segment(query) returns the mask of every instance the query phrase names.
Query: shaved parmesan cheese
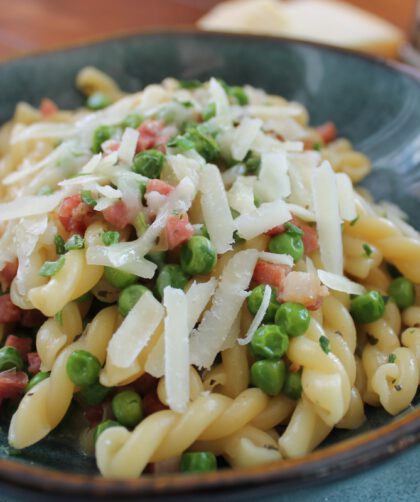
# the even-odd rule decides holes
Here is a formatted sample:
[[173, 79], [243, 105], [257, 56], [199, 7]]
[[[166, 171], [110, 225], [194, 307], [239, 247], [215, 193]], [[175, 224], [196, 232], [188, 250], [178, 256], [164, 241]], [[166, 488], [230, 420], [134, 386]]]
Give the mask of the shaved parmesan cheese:
[[20, 197], [11, 201], [0, 204], [0, 222], [20, 218], [39, 215], [48, 213], [54, 210], [58, 206], [62, 199], [66, 196], [66, 192], [61, 190], [50, 195], [38, 196], [26, 196]]
[[81, 175], [76, 177], [64, 179], [64, 180], [58, 183], [58, 185], [63, 187], [68, 186], [77, 186], [75, 185], [85, 186], [89, 184], [96, 183], [97, 183], [103, 180], [103, 177], [98, 175], [92, 174], [88, 174], [86, 175]]
[[[214, 277], [205, 283], [199, 283], [193, 282], [186, 294], [188, 316], [187, 320], [188, 330], [188, 334], [192, 331], [199, 319], [203, 311], [211, 299], [217, 284], [217, 280]], [[165, 350], [164, 337], [162, 336], [153, 348], [145, 364], [145, 371], [158, 379], [163, 376], [165, 372], [164, 365]]]
[[221, 348], [221, 351], [223, 351], [231, 348], [234, 347], [237, 342], [238, 339], [240, 334], [240, 330], [241, 326], [240, 325], [241, 317], [240, 312], [234, 321], [228, 334]]
[[288, 117], [285, 117], [281, 119], [270, 119], [264, 122], [263, 130], [275, 132], [278, 135], [287, 140], [299, 140], [307, 135], [307, 133], [303, 126], [293, 119]]
[[253, 211], [247, 214], [243, 214], [236, 218], [234, 222], [239, 235], [247, 240], [249, 240], [279, 225], [291, 220], [292, 217], [286, 203], [280, 199], [273, 202], [265, 203]]
[[293, 257], [287, 254], [280, 254], [262, 251], [259, 254], [260, 259], [267, 262], [275, 264], [286, 265], [292, 268], [293, 268], [294, 262]]
[[108, 355], [113, 365], [123, 368], [127, 368], [133, 363], [144, 348], [148, 343], [151, 337], [164, 317], [164, 310], [162, 306], [153, 296], [151, 292], [147, 291], [140, 298], [124, 319], [122, 323], [110, 340], [108, 347]]
[[296, 141], [287, 141], [283, 142], [271, 136], [262, 133], [258, 133], [252, 145], [251, 149], [259, 153], [270, 152], [284, 151], [293, 152], [303, 152], [304, 146], [302, 142]]
[[131, 165], [136, 151], [137, 143], [139, 136], [139, 131], [133, 128], [127, 127], [124, 132], [122, 137], [120, 146], [118, 152], [118, 156], [119, 160], [129, 165]]
[[201, 170], [199, 188], [201, 192], [201, 206], [205, 224], [211, 240], [216, 249], [217, 253], [220, 254], [232, 249], [234, 224], [220, 172], [216, 165], [208, 164]]
[[90, 160], [83, 166], [80, 172], [80, 173], [85, 174], [89, 174], [93, 173], [100, 163], [102, 159], [102, 153], [95, 154], [97, 155], [92, 156]]
[[100, 185], [95, 185], [95, 190], [100, 194], [106, 197], [113, 199], [117, 199], [122, 197], [122, 192], [118, 189], [113, 188], [109, 185], [102, 186]]
[[356, 207], [353, 188], [352, 181], [346, 173], [336, 173], [335, 175], [337, 186], [338, 191], [339, 207], [340, 215], [343, 220], [352, 221], [357, 217]]
[[314, 204], [321, 257], [325, 270], [342, 276], [343, 271], [343, 250], [341, 226], [341, 221], [339, 211], [338, 191], [334, 172], [329, 162], [325, 161], [320, 167], [313, 170], [312, 179], [312, 183]]
[[124, 202], [128, 210], [132, 220], [134, 219], [136, 215], [140, 212], [142, 207], [140, 194], [139, 185], [133, 183], [131, 174], [125, 173], [121, 173], [118, 177], [117, 182], [117, 186], [122, 195], [122, 199]]
[[165, 363], [164, 358], [165, 352], [164, 336], [161, 336], [153, 348], [148, 357], [145, 364], [145, 371], [154, 377], [157, 378], [164, 376], [165, 368], [164, 369]]
[[310, 187], [307, 187], [305, 181], [301, 175], [300, 170], [294, 166], [290, 166], [289, 174], [289, 178], [291, 183], [291, 194], [288, 199], [289, 202], [294, 204], [297, 207], [304, 209], [311, 209], [312, 203], [312, 196], [311, 192]]
[[354, 282], [343, 276], [327, 272], [323, 270], [317, 270], [318, 276], [321, 282], [330, 289], [343, 292], [345, 293], [359, 295], [363, 294], [366, 290], [362, 285]]
[[239, 176], [233, 184], [231, 188], [227, 194], [230, 207], [235, 210], [239, 212], [240, 214], [252, 212], [255, 208], [254, 197], [254, 185], [256, 181], [256, 176]]
[[228, 97], [222, 85], [215, 78], [211, 78], [209, 85], [209, 90], [212, 100], [215, 104], [216, 108], [216, 115], [227, 115], [229, 108], [229, 104]]
[[202, 321], [197, 329], [193, 331], [190, 342], [191, 352], [191, 363], [201, 367], [209, 368], [223, 345], [241, 308], [244, 301], [248, 295], [247, 291], [258, 257], [258, 251], [249, 249], [244, 251], [240, 251], [231, 258], [224, 268], [220, 281], [213, 298], [212, 307], [205, 314]]
[[173, 155], [167, 156], [167, 161], [174, 173], [179, 182], [185, 177], [189, 177], [193, 182], [196, 187], [199, 182], [199, 173], [202, 167], [200, 163], [196, 160], [188, 158], [184, 155], [179, 154], [177, 155]]
[[217, 282], [216, 278], [211, 278], [208, 282], [202, 283], [193, 282], [186, 294], [188, 305], [188, 332], [190, 333], [193, 329], [198, 321], [203, 311], [211, 299], [216, 288]]
[[179, 413], [185, 412], [187, 404], [189, 400], [190, 387], [189, 382], [189, 340], [187, 302], [186, 294], [181, 290], [169, 286], [164, 289], [164, 305], [166, 309], [166, 315], [164, 323], [165, 365], [165, 387], [167, 398], [167, 403], [171, 409]]
[[167, 196], [160, 193], [156, 191], [152, 191], [145, 194], [145, 199], [147, 204], [147, 208], [154, 213], [157, 213], [165, 203], [166, 201]]
[[258, 119], [252, 119], [248, 117], [244, 117], [239, 125], [235, 130], [233, 136], [233, 140], [231, 146], [231, 152], [233, 159], [240, 161], [244, 159], [261, 129], [262, 125], [262, 121]]
[[[154, 221], [147, 229], [143, 235], [134, 241], [118, 243], [111, 246], [93, 246], [87, 249], [87, 259], [88, 263], [105, 265], [119, 268], [122, 267], [126, 268], [127, 265], [142, 266], [146, 263], [151, 263], [144, 260], [144, 256], [152, 249], [160, 233], [166, 225], [169, 216], [175, 213], [183, 213], [188, 211], [196, 192], [194, 185], [189, 178], [184, 178], [172, 192], [168, 196], [166, 202], [161, 208]], [[141, 276], [150, 278], [150, 276], [136, 274]]]
[[105, 198], [107, 197], [102, 197], [97, 200], [97, 204], [95, 205], [94, 210], [100, 212], [115, 204], [115, 199]]
[[288, 174], [288, 165], [285, 151], [280, 151], [278, 152], [273, 152], [263, 153], [261, 156], [261, 165], [258, 180], [255, 185], [255, 191], [257, 196], [264, 202], [271, 202], [280, 198], [285, 198], [290, 194], [291, 190], [290, 182]]
[[238, 339], [238, 343], [241, 345], [245, 345], [251, 342], [253, 336], [255, 332], [259, 326], [262, 322], [268, 308], [270, 302], [271, 294], [271, 288], [268, 284], [265, 287], [263, 296], [261, 304], [247, 332], [246, 336], [242, 339]]
[[246, 171], [245, 165], [243, 164], [237, 164], [229, 168], [222, 173], [222, 178], [224, 183], [226, 187], [230, 187], [235, 182], [238, 177], [244, 175]]
[[315, 221], [315, 214], [311, 211], [303, 207], [296, 204], [289, 204], [291, 203], [287, 204], [289, 209], [291, 213], [300, 219], [304, 221], [311, 222]]
[[115, 266], [109, 255], [108, 251], [109, 247], [103, 246], [89, 246], [86, 252], [86, 260], [88, 264], [108, 266], [127, 272], [132, 273], [140, 277], [150, 279], [154, 276], [157, 266], [144, 258], [140, 258], [120, 266]]

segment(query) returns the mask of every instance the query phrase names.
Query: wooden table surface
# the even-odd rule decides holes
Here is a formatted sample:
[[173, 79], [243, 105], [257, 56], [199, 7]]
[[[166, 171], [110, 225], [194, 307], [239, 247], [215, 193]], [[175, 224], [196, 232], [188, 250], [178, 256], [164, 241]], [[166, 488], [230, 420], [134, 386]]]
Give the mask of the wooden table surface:
[[[20, 53], [35, 51], [51, 47], [91, 40], [99, 37], [147, 28], [181, 25], [193, 25], [197, 19], [219, 1], [217, 0], [13, 0], [0, 0], [0, 58], [8, 58]], [[378, 14], [399, 26], [408, 34], [413, 27], [415, 0], [348, 0], [352, 3]]]

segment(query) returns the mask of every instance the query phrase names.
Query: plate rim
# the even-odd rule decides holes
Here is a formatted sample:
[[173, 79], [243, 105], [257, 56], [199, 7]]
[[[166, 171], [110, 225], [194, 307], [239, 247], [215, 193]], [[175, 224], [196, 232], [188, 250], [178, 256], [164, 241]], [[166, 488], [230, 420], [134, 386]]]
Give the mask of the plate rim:
[[[101, 495], [105, 497], [117, 496], [186, 494], [199, 490], [205, 493], [214, 493], [221, 490], [235, 490], [253, 487], [266, 483], [285, 486], [304, 481], [308, 483], [352, 473], [368, 465], [375, 464], [415, 444], [420, 443], [420, 406], [389, 423], [378, 428], [323, 448], [297, 459], [288, 459], [261, 466], [185, 476], [179, 475], [143, 476], [136, 479], [124, 480], [115, 480], [95, 475], [70, 473], [36, 465], [25, 464], [16, 459], [0, 458], [0, 482], [20, 488], [28, 488], [35, 491], [58, 492], [81, 495]], [[0, 70], [11, 63], [28, 60], [66, 51], [139, 36], [156, 36], [161, 35], [178, 37], [193, 36], [205, 38], [241, 39], [267, 41], [280, 45], [287, 44], [308, 46], [364, 60], [404, 75], [415, 81], [420, 88], [420, 71], [403, 63], [345, 48], [331, 46], [323, 43], [266, 35], [256, 35], [217, 31], [206, 31], [190, 27], [179, 26], [127, 31], [54, 46], [41, 50], [26, 52], [0, 60]]]

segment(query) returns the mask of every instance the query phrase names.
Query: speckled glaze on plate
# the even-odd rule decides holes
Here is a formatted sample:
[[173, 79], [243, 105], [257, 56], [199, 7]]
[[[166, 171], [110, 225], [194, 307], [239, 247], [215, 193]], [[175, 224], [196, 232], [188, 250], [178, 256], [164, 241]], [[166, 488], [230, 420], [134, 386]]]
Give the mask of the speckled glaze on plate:
[[[127, 91], [135, 91], [147, 84], [172, 76], [182, 79], [220, 77], [232, 84], [250, 84], [301, 102], [307, 107], [314, 125], [330, 119], [337, 124], [340, 134], [351, 139], [357, 149], [364, 151], [373, 161], [374, 171], [364, 183], [378, 199], [385, 198], [398, 204], [410, 215], [412, 223], [420, 230], [420, 78], [415, 72], [352, 53], [306, 43], [264, 37], [188, 32], [164, 32], [126, 36], [79, 47], [23, 58], [0, 65], [0, 123], [10, 117], [17, 102], [24, 100], [36, 105], [46, 95], [65, 108], [74, 108], [82, 103], [82, 98], [73, 87], [75, 75], [82, 66], [94, 65], [110, 74]], [[418, 394], [412, 408], [395, 417], [390, 417], [382, 410], [367, 407], [367, 424], [357, 431], [335, 431], [317, 451], [303, 458], [285, 461], [257, 468], [221, 471], [204, 475], [148, 477], [122, 482], [99, 478], [94, 461], [80, 456], [72, 447], [51, 437], [17, 455], [11, 455], [7, 447], [6, 429], [0, 432], [0, 487], [7, 500], [54, 500], [59, 493], [61, 500], [89, 500], [93, 497], [150, 500], [230, 499], [259, 498], [281, 491], [283, 495], [308, 485], [332, 480], [378, 462], [420, 441], [420, 398]]]

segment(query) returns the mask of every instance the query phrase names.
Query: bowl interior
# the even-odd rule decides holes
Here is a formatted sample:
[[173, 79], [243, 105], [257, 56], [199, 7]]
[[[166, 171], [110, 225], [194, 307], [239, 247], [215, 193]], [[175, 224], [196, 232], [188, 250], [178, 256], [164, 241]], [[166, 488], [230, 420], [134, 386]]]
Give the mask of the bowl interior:
[[[24, 100], [38, 106], [41, 97], [50, 97], [62, 108], [73, 108], [82, 104], [83, 99], [74, 86], [75, 75], [79, 69], [87, 65], [93, 65], [107, 72], [127, 91], [135, 91], [150, 83], [160, 81], [169, 75], [182, 79], [208, 79], [211, 75], [221, 78], [232, 84], [250, 84], [301, 102], [308, 108], [313, 126], [331, 119], [335, 122], [341, 135], [348, 138], [373, 161], [374, 171], [364, 183], [373, 193], [376, 198], [386, 198], [401, 206], [409, 215], [414, 226], [420, 229], [420, 106], [420, 83], [416, 78], [377, 61], [348, 53], [298, 42], [280, 41], [268, 38], [207, 34], [159, 33], [161, 34], [136, 35], [13, 61], [0, 65], [0, 122], [7, 120], [12, 114], [16, 102]], [[74, 473], [97, 473], [94, 461], [77, 454], [61, 428], [44, 441], [20, 453], [12, 451], [7, 447], [7, 428], [0, 431], [0, 458], [8, 458], [31, 465], [39, 465]], [[322, 447], [376, 428], [395, 420], [380, 409], [368, 408], [368, 422], [359, 431], [335, 431]], [[413, 406], [420, 406], [419, 394]]]

